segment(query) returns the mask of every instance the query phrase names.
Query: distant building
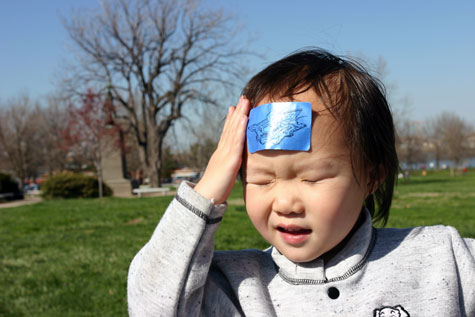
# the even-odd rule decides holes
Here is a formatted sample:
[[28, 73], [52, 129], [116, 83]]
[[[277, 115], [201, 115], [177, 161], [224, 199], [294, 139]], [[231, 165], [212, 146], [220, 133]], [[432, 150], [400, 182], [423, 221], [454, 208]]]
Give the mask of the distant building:
[[195, 182], [199, 179], [200, 173], [200, 171], [195, 169], [187, 168], [182, 168], [180, 169], [176, 169], [172, 174], [172, 183], [177, 184], [184, 180], [188, 181]]

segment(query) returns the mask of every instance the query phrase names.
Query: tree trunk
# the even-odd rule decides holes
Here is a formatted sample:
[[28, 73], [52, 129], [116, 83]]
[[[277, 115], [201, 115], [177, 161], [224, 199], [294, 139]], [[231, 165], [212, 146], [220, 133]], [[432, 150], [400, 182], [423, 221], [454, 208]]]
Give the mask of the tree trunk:
[[158, 149], [157, 147], [158, 153], [158, 159], [156, 163], [157, 167], [158, 179], [159, 188], [160, 187], [162, 186], [161, 177], [162, 173], [162, 169], [163, 163], [162, 165], [163, 155], [162, 148], [165, 135], [159, 135], [158, 138], [159, 138], [158, 145]]
[[103, 173], [99, 174], [98, 178], [99, 194], [99, 198], [102, 198], [103, 196], [103, 183], [102, 174]]
[[[160, 187], [160, 176], [159, 172], [160, 162], [158, 147], [158, 137], [153, 133], [149, 133], [146, 144], [140, 145], [140, 156], [142, 167], [145, 173], [146, 177], [148, 177], [149, 181], [151, 187]], [[149, 130], [153, 131], [153, 127]]]
[[159, 187], [159, 181], [158, 172], [156, 164], [153, 164], [153, 163], [148, 167], [147, 172], [147, 173], [149, 180], [151, 188], [152, 187]]
[[[436, 142], [435, 146], [435, 156], [436, 166], [436, 170], [439, 171], [440, 169], [441, 150], [438, 144]], [[435, 141], [437, 142], [439, 141]]]
[[102, 198], [103, 196], [103, 182], [102, 167], [100, 162], [100, 160], [98, 164], [96, 161], [96, 166], [98, 182], [98, 190], [99, 198]]

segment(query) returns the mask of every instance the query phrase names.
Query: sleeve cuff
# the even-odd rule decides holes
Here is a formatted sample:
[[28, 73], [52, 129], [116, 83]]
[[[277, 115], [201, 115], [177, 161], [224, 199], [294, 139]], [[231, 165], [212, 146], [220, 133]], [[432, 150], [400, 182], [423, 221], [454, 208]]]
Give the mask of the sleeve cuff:
[[177, 191], [175, 198], [176, 200], [190, 211], [199, 217], [205, 220], [207, 224], [211, 224], [216, 223], [220, 221], [227, 207], [226, 203], [214, 205], [212, 200], [209, 200], [197, 192], [193, 188], [194, 184], [189, 182], [183, 181], [180, 185]]

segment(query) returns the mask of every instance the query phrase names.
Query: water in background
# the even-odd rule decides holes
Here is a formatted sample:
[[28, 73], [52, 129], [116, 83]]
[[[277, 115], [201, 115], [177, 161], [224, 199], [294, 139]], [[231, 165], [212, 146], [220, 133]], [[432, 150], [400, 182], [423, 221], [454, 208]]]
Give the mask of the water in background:
[[[412, 170], [416, 169], [421, 169], [421, 166], [423, 166], [427, 169], [435, 169], [436, 167], [435, 163], [436, 164], [435, 160], [429, 160], [425, 162], [421, 162], [409, 165], [403, 162], [400, 163], [400, 165], [403, 170], [412, 169]], [[458, 167], [462, 167], [475, 168], [475, 157], [473, 157], [463, 161], [461, 165]], [[442, 160], [439, 162], [441, 170], [442, 169], [447, 169], [451, 167], [453, 163], [451, 161], [447, 160]]]

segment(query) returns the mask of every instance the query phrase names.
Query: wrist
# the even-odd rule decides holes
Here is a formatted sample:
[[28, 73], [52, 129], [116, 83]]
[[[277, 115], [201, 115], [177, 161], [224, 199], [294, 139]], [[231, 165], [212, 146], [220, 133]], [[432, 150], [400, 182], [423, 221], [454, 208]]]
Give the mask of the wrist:
[[223, 202], [226, 200], [220, 201], [220, 199], [217, 199], [215, 194], [204, 184], [200, 181], [194, 188], [195, 191], [202, 196], [208, 200], [213, 202], [214, 204], [218, 204]]

